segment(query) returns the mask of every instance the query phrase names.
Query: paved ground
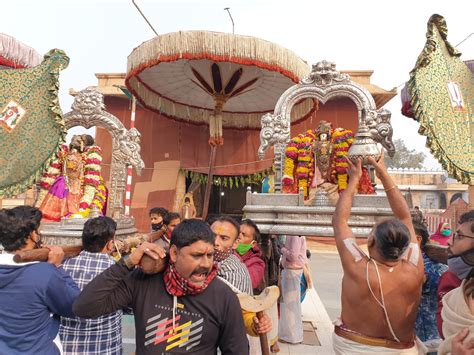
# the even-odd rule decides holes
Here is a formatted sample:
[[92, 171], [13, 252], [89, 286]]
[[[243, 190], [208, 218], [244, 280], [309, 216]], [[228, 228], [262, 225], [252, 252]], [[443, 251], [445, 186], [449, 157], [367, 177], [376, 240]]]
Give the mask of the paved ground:
[[322, 301], [331, 320], [333, 320], [339, 316], [341, 306], [340, 299], [342, 275], [342, 268], [338, 253], [326, 253], [313, 253], [310, 262], [313, 279], [314, 287]]
[[[327, 349], [330, 345], [330, 336], [331, 328], [330, 321], [336, 318], [340, 313], [340, 292], [341, 286], [342, 270], [338, 255], [333, 246], [323, 246], [313, 243], [309, 243], [309, 247], [312, 251], [312, 255], [310, 263], [314, 284], [315, 291], [305, 301], [303, 309], [306, 316], [306, 320], [311, 321], [314, 326], [318, 329], [318, 335], [323, 347], [281, 344], [281, 351], [280, 355], [293, 354], [315, 354], [317, 353], [328, 354], [332, 351]], [[134, 330], [134, 324], [132, 316], [125, 316], [123, 320], [123, 332], [124, 354], [131, 354], [135, 351]]]

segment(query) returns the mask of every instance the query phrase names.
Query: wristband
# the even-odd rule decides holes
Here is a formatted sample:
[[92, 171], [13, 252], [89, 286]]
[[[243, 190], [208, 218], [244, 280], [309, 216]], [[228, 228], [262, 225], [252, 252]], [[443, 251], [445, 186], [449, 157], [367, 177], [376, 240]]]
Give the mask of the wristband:
[[388, 192], [398, 187], [395, 185], [394, 185], [389, 188], [384, 190], [386, 191], [384, 192]]

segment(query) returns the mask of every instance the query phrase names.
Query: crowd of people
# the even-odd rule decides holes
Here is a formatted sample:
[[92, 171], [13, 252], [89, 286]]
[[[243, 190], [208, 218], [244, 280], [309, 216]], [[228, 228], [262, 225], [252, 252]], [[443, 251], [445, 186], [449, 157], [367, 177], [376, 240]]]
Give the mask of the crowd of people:
[[[0, 243], [5, 251], [0, 256], [0, 354], [123, 354], [121, 330], [123, 313], [134, 314], [136, 354], [192, 353], [197, 354], [255, 354], [260, 352], [259, 336], [266, 335], [272, 352], [279, 352], [278, 341], [297, 345], [303, 341], [302, 303], [306, 288], [312, 288], [305, 237], [263, 235], [253, 220], [245, 219], [240, 222], [229, 216], [217, 216], [207, 221], [196, 219], [194, 210], [189, 205], [185, 216], [157, 207], [150, 211], [151, 230], [143, 242], [116, 261], [110, 255], [116, 248], [116, 223], [109, 217], [88, 218], [82, 233], [82, 250], [78, 256], [65, 259], [61, 247], [43, 244], [39, 230], [42, 214], [36, 207], [20, 206], [0, 211]], [[418, 212], [413, 217], [404, 198], [387, 172], [383, 160], [369, 159], [385, 190], [394, 217], [377, 223], [367, 239], [367, 254], [359, 245], [348, 223], [352, 205], [362, 173], [362, 164], [349, 162], [349, 184], [339, 198], [332, 221], [337, 248], [343, 269], [341, 317], [334, 323], [333, 347], [336, 354], [416, 354], [439, 348], [439, 354], [474, 354], [474, 210], [461, 216], [454, 233], [442, 224], [432, 239]], [[238, 294], [258, 295], [271, 285], [279, 287], [282, 296], [260, 315], [242, 308]], [[47, 262], [16, 263], [13, 256], [18, 252], [41, 248], [49, 248]], [[449, 251], [448, 266], [432, 258], [427, 251], [427, 244], [445, 242]], [[145, 256], [164, 265], [158, 273], [147, 273], [140, 265]]]
[[[131, 313], [136, 320], [136, 354], [187, 352], [199, 354], [240, 354], [260, 352], [259, 335], [267, 334], [273, 351], [278, 353], [278, 310], [276, 302], [259, 318], [256, 313], [242, 310], [236, 294], [257, 295], [268, 286], [278, 285], [280, 269], [280, 248], [284, 258], [297, 258], [288, 244], [283, 249], [275, 236], [262, 236], [256, 224], [247, 218], [240, 223], [230, 216], [219, 216], [207, 222], [192, 218], [182, 220], [180, 214], [161, 208], [153, 208], [150, 212], [151, 231], [140, 245], [116, 262], [111, 255], [116, 249], [116, 222], [107, 216], [87, 219], [82, 232], [82, 250], [78, 256], [65, 259], [62, 247], [43, 244], [39, 230], [42, 214], [38, 208], [26, 206], [0, 210], [0, 243], [5, 251], [0, 256], [0, 354], [121, 354], [123, 350], [121, 333], [123, 313]], [[48, 262], [15, 263], [13, 259], [16, 253], [41, 248], [49, 248]], [[139, 266], [144, 254], [155, 260], [166, 260], [166, 268], [159, 273], [147, 274]]]

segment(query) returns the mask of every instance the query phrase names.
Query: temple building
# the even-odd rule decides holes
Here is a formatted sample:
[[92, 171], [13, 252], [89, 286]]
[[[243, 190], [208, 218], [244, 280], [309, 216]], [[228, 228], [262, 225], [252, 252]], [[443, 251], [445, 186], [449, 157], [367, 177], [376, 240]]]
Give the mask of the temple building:
[[[164, 207], [171, 210], [179, 211], [185, 193], [191, 191], [199, 216], [201, 210], [209, 162], [210, 149], [208, 143], [209, 131], [207, 125], [197, 125], [172, 119], [137, 105], [135, 126], [141, 133], [142, 156], [146, 166], [141, 176], [133, 175], [131, 213], [135, 217], [137, 227], [143, 231], [149, 229], [148, 210], [153, 207]], [[242, 214], [247, 189], [259, 190], [262, 179], [271, 172], [273, 161], [273, 153], [268, 151], [264, 161], [258, 161], [257, 152], [260, 142], [259, 137], [260, 129], [244, 129], [224, 128], [224, 136], [225, 144], [217, 149], [212, 192], [209, 210], [210, 215], [223, 213], [238, 216]], [[323, 104], [316, 105], [315, 109], [292, 125], [292, 137], [309, 129], [314, 129], [322, 119], [332, 123], [333, 127], [342, 127], [357, 131], [357, 110], [355, 104], [347, 98], [338, 98]], [[126, 127], [130, 127], [131, 99], [119, 88], [124, 86], [125, 73], [97, 73], [98, 88], [104, 95], [106, 110], [120, 119]], [[396, 89], [387, 91], [371, 83], [370, 78], [374, 71], [341, 71], [350, 75], [352, 80], [362, 85], [370, 91], [378, 108], [382, 107], [397, 94]], [[103, 148], [104, 156], [103, 174], [107, 182], [109, 172], [111, 139], [107, 132], [98, 129], [96, 135], [96, 143]]]

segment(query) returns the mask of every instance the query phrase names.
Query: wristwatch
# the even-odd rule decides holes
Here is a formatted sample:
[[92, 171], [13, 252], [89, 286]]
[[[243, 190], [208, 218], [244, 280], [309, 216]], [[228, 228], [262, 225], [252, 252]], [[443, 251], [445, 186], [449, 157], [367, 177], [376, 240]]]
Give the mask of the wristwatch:
[[121, 260], [123, 264], [127, 269], [131, 271], [134, 270], [135, 266], [131, 260], [129, 255], [127, 255], [123, 257], [122, 256]]

